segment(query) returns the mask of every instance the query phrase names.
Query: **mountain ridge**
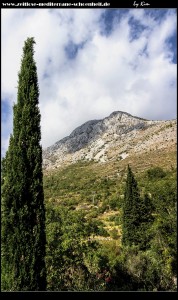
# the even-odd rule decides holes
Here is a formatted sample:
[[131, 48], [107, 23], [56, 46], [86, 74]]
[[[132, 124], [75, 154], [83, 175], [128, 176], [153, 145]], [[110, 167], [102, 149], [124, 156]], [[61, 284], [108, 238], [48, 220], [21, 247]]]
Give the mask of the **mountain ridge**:
[[53, 145], [43, 150], [43, 169], [53, 169], [61, 166], [64, 164], [74, 163], [80, 160], [94, 160], [100, 162], [105, 162], [112, 159], [124, 159], [128, 156], [138, 152], [138, 153], [146, 151], [147, 146], [148, 148], [155, 146], [159, 149], [168, 147], [168, 142], [172, 144], [176, 144], [176, 128], [177, 120], [173, 119], [173, 120], [160, 121], [158, 120], [154, 121], [138, 117], [122, 111], [114, 111], [108, 116], [102, 119], [96, 120], [91, 120], [84, 123], [73, 130], [70, 135], [58, 141]]

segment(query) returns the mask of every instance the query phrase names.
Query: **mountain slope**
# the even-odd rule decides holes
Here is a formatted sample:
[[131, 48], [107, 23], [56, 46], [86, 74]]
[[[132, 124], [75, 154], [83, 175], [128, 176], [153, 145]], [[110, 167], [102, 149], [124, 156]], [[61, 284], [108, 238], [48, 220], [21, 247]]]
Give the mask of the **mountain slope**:
[[151, 151], [169, 151], [176, 151], [176, 132], [177, 120], [159, 121], [145, 120], [145, 119], [133, 116], [125, 112], [118, 111], [111, 114], [111, 115], [101, 120], [88, 121], [74, 130], [69, 136], [57, 142], [43, 151], [43, 165], [44, 169], [48, 170], [73, 163], [74, 163], [80, 160], [94, 160], [98, 162], [109, 162], [135, 158], [141, 155], [142, 156]]

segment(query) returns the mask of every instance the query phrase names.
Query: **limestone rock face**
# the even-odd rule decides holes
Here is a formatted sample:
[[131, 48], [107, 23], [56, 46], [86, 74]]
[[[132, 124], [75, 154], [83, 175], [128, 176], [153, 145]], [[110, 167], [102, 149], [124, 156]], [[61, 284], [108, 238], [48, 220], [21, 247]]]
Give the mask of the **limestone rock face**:
[[148, 120], [133, 116], [128, 113], [120, 111], [116, 111], [109, 116], [101, 120], [93, 120], [85, 123], [77, 128], [67, 137], [57, 142], [53, 145], [43, 150], [43, 169], [53, 169], [65, 164], [69, 164], [74, 163], [79, 160], [94, 160], [100, 162], [105, 162], [109, 160], [120, 159], [124, 159], [128, 156], [134, 153], [140, 153], [154, 148], [159, 149], [162, 147], [167, 147], [168, 143], [176, 144], [176, 132], [177, 120], [157, 121]]

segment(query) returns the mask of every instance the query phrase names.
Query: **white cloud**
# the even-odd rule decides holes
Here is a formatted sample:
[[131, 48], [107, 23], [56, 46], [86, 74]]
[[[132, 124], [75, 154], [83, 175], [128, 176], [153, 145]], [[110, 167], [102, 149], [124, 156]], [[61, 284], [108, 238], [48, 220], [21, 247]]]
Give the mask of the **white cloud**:
[[[10, 105], [16, 101], [17, 85], [17, 74], [20, 69], [20, 63], [24, 41], [29, 36], [34, 36], [36, 41], [35, 52], [35, 58], [37, 65], [40, 89], [40, 107], [42, 118], [41, 124], [42, 130], [42, 146], [46, 147], [67, 135], [77, 126], [90, 119], [103, 118], [115, 110], [122, 110], [135, 115], [152, 119], [170, 119], [176, 117], [176, 65], [172, 63], [172, 55], [167, 40], [176, 30], [176, 14], [174, 10], [169, 10], [162, 20], [150, 14], [146, 14], [144, 10], [131, 9], [119, 21], [115, 18], [112, 33], [107, 36], [101, 33], [101, 17], [104, 11], [99, 9], [2, 9], [2, 99], [6, 98]], [[132, 16], [138, 22], [146, 27], [134, 41], [130, 40], [131, 29], [129, 21]], [[70, 41], [76, 44], [84, 44], [78, 51], [75, 59], [68, 59], [64, 49]], [[7, 147], [7, 135], [2, 134], [2, 140], [6, 139]], [[13, 117], [9, 115], [9, 121]]]

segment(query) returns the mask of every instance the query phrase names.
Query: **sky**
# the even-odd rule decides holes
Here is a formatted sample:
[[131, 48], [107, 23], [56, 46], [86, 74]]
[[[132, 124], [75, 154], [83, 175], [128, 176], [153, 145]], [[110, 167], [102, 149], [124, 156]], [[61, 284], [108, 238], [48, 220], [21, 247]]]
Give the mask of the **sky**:
[[27, 37], [33, 36], [36, 42], [34, 56], [37, 68], [40, 91], [39, 104], [41, 116], [42, 147], [45, 148], [67, 136], [77, 127], [89, 120], [100, 119], [108, 116], [114, 111], [124, 111], [133, 115], [152, 120], [168, 120], [176, 118], [177, 104], [177, 18], [175, 9], [95, 9], [91, 8], [83, 9], [21, 9], [1, 9], [1, 16], [1, 112], [1, 153], [3, 157], [8, 147], [9, 137], [13, 130], [12, 126], [13, 120], [13, 105], [17, 100], [17, 89], [18, 73], [20, 69], [23, 45]]

